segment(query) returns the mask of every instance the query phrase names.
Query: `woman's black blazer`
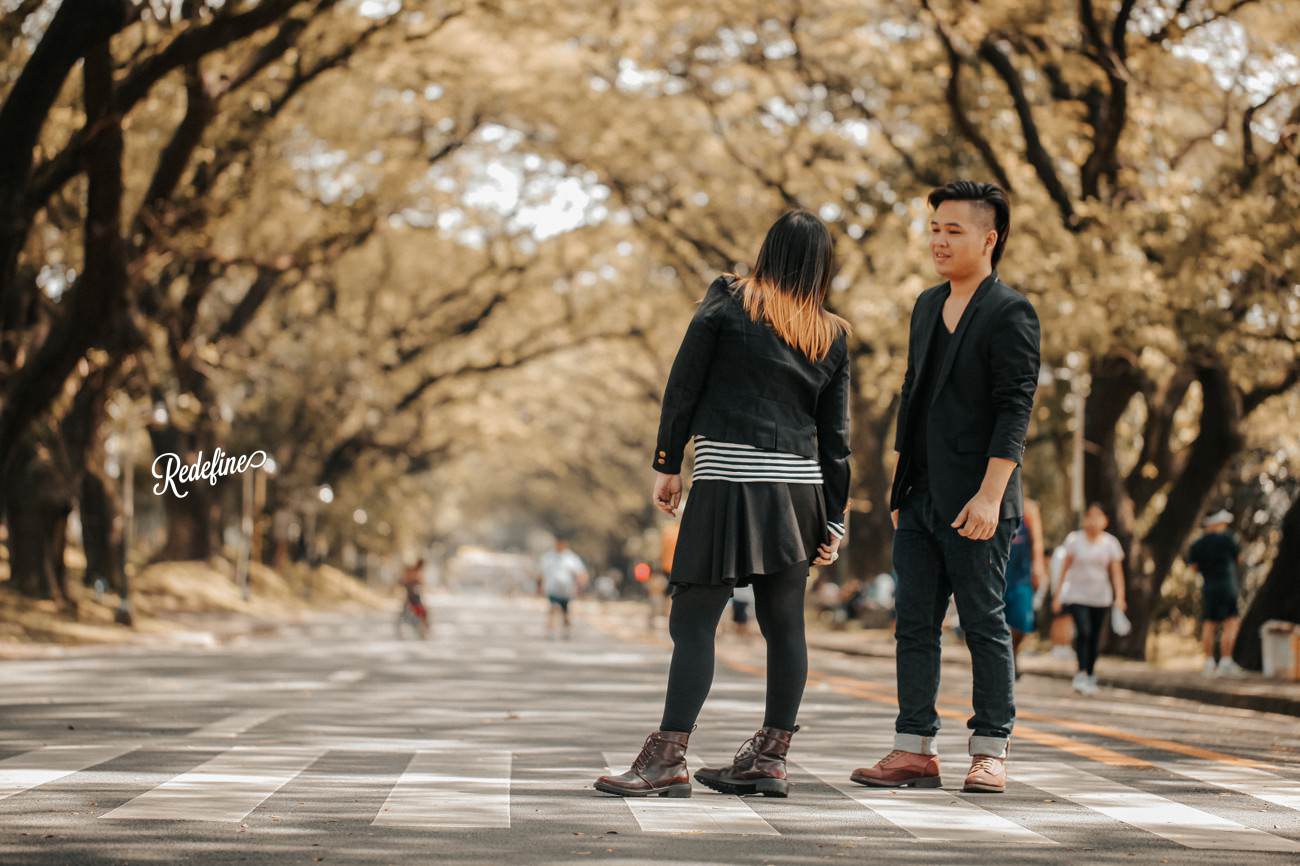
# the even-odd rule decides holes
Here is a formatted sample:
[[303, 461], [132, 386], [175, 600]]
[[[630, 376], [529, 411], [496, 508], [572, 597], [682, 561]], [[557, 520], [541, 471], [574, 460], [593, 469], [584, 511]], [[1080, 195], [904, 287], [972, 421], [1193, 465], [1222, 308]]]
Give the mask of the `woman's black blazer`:
[[765, 321], [754, 322], [744, 310], [734, 278], [727, 274], [714, 280], [696, 311], [675, 358], [664, 393], [653, 468], [662, 473], [679, 474], [687, 440], [696, 435], [819, 459], [828, 520], [844, 523], [850, 478], [849, 413], [850, 376], [847, 337], [841, 332], [824, 358], [815, 362], [783, 341]]

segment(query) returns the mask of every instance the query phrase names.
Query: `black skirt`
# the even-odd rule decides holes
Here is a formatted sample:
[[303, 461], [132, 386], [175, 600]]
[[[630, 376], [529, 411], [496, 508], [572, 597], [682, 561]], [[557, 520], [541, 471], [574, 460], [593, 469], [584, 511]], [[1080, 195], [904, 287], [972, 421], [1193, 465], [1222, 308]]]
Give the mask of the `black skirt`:
[[819, 545], [829, 540], [826, 508], [821, 484], [773, 482], [738, 482], [710, 479], [692, 483], [687, 497], [673, 559], [671, 583], [747, 586], [753, 577], [782, 571], [797, 563], [815, 559]]

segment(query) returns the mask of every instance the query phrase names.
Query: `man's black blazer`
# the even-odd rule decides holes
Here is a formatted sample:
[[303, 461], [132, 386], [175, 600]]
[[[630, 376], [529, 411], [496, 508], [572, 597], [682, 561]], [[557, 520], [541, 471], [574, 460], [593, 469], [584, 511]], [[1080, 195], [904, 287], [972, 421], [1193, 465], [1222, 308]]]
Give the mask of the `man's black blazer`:
[[[982, 485], [989, 458], [998, 457], [1021, 463], [1040, 367], [1040, 329], [1035, 309], [1025, 297], [1000, 281], [995, 270], [977, 289], [964, 312], [937, 373], [926, 431], [929, 491], [940, 516], [951, 523]], [[918, 298], [911, 317], [907, 369], [903, 383], [895, 446], [900, 455], [890, 496], [890, 510], [897, 509], [911, 488], [911, 425], [916, 415], [913, 388], [922, 378], [934, 327], [943, 327], [942, 310], [951, 290], [947, 282], [924, 291]], [[1006, 487], [1000, 514], [1003, 519], [1024, 514], [1019, 464]]]
[[850, 479], [849, 414], [849, 356], [846, 334], [839, 334], [825, 357], [815, 362], [782, 340], [766, 321], [753, 321], [744, 309], [734, 279], [724, 274], [713, 281], [689, 325], [672, 366], [663, 397], [653, 468], [660, 473], [679, 474], [686, 444], [694, 433], [715, 439], [819, 459], [828, 520], [844, 524]]

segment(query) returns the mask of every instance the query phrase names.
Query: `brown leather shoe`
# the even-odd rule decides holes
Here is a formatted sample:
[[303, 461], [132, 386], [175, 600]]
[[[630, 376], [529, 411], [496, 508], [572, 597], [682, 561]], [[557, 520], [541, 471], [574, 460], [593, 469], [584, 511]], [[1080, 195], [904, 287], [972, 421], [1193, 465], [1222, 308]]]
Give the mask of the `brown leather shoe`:
[[964, 782], [963, 792], [990, 793], [1001, 793], [1005, 792], [1006, 777], [1005, 759], [983, 755], [972, 756], [972, 763]]
[[691, 797], [690, 777], [685, 758], [689, 737], [688, 732], [656, 731], [649, 735], [629, 771], [618, 775], [600, 776], [593, 786], [598, 790], [615, 795], [633, 797], [656, 796], [677, 797]]
[[789, 788], [787, 776], [786, 757], [792, 736], [800, 728], [796, 725], [793, 731], [767, 727], [762, 728], [739, 748], [730, 766], [721, 768], [701, 768], [693, 777], [702, 784], [721, 793], [741, 795], [760, 793], [772, 797], [787, 797]]
[[941, 788], [939, 757], [935, 755], [930, 755], [894, 750], [872, 767], [855, 769], [850, 776], [851, 781], [865, 786], [897, 788], [905, 787], [928, 788]]

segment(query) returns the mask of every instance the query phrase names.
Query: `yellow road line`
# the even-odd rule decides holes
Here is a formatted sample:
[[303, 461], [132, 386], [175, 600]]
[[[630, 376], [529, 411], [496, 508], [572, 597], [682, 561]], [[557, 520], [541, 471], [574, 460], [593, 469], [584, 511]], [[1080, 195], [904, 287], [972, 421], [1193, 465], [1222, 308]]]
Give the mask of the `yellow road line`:
[[[1150, 737], [1101, 724], [1076, 721], [1037, 711], [1019, 710], [1015, 727], [1015, 736], [1110, 766], [1127, 767], [1152, 767], [1152, 762], [1098, 745], [1074, 740], [1062, 735], [1024, 724], [1021, 720], [1032, 720], [1080, 732], [1132, 743], [1150, 748], [1221, 763], [1267, 770], [1278, 769], [1275, 765], [1162, 738]], [[896, 691], [890, 687], [843, 675], [825, 674], [810, 667], [808, 677], [810, 682], [824, 682], [837, 692], [878, 703], [896, 705]], [[759, 677], [765, 676], [765, 668], [736, 658], [725, 650], [718, 650], [718, 658], [733, 669]], [[936, 709], [941, 717], [965, 720], [965, 706], [942, 701]], [[656, 635], [633, 636], [636, 640], [662, 647], [670, 647], [672, 643]], [[603, 631], [621, 639], [627, 639], [629, 635], [598, 626]]]

